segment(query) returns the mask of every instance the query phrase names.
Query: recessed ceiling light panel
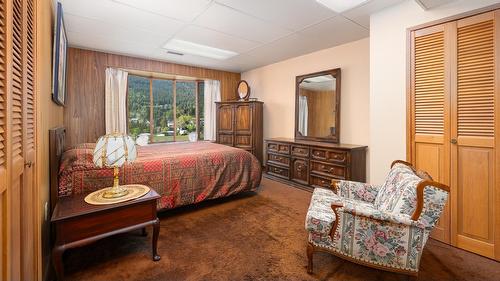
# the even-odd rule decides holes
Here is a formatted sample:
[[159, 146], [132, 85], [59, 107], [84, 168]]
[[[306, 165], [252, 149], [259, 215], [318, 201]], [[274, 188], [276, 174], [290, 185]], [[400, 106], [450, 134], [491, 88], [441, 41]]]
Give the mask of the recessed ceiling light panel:
[[194, 55], [211, 58], [213, 59], [224, 60], [234, 56], [238, 55], [238, 53], [231, 51], [217, 48], [195, 43], [178, 39], [172, 39], [166, 43], [163, 47], [165, 50], [185, 54], [189, 54]]
[[330, 9], [338, 13], [341, 13], [345, 11], [349, 10], [362, 4], [370, 0], [316, 0], [317, 2]]

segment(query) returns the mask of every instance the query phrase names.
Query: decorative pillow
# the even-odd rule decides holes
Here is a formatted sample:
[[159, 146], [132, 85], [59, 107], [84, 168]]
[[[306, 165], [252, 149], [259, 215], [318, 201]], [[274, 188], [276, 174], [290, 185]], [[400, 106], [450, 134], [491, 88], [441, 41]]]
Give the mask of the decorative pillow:
[[416, 188], [418, 184], [422, 179], [416, 175], [412, 173], [401, 173], [398, 181], [394, 183], [394, 188], [391, 195], [379, 206], [379, 210], [382, 211], [394, 214], [401, 214], [412, 215], [416, 207]]
[[411, 177], [417, 177], [411, 168], [401, 163], [396, 163], [391, 169], [384, 183], [378, 192], [377, 196], [375, 199], [374, 204], [375, 208], [382, 210], [383, 209], [387, 209], [389, 204], [388, 201], [391, 201], [392, 197], [396, 195], [398, 188], [401, 188], [400, 182], [406, 178]]

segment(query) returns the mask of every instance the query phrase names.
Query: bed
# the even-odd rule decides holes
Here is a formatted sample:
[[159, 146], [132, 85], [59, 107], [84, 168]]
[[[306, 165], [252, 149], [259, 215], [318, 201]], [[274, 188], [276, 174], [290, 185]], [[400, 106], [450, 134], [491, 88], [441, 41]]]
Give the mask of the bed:
[[[259, 187], [262, 173], [260, 162], [249, 152], [239, 149], [209, 142], [154, 144], [142, 147], [138, 146], [138, 156], [135, 161], [120, 168], [120, 184], [144, 184], [156, 190], [161, 196], [157, 204], [158, 210], [166, 210], [207, 200], [224, 197], [247, 191], [254, 191]], [[88, 143], [79, 145], [68, 149], [64, 149], [64, 128], [50, 129], [51, 179], [51, 205], [54, 206], [58, 198], [94, 191], [104, 187], [112, 186], [113, 180], [113, 170], [96, 167], [91, 160], [95, 144]]]

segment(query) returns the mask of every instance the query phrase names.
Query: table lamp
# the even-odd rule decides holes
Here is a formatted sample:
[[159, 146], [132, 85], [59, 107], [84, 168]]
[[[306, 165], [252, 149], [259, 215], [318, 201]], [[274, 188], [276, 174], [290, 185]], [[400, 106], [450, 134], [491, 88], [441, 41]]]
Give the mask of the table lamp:
[[103, 197], [109, 199], [122, 197], [130, 193], [127, 189], [119, 185], [119, 167], [123, 166], [126, 163], [133, 162], [137, 156], [137, 151], [133, 139], [128, 135], [120, 133], [112, 133], [100, 137], [96, 144], [93, 155], [93, 161], [96, 166], [101, 168], [104, 167], [114, 169], [114, 178], [113, 187], [104, 192]]

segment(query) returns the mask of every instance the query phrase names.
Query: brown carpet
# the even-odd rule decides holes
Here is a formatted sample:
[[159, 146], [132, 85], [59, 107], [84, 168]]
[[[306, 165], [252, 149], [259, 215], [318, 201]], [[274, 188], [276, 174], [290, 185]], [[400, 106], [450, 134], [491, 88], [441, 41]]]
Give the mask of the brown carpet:
[[[314, 275], [306, 274], [306, 233], [304, 229], [304, 220], [311, 193], [263, 178], [261, 189], [257, 192], [204, 203], [199, 205], [162, 213], [159, 243], [159, 252], [163, 259], [155, 263], [151, 259], [151, 233], [147, 238], [139, 236], [139, 231], [115, 236], [97, 242], [88, 246], [67, 251], [65, 258], [65, 263], [68, 280], [93, 280], [97, 281], [126, 280], [329, 280], [416, 280], [404, 275], [380, 271], [351, 263], [324, 253], [316, 253], [314, 257]], [[446, 245], [431, 239], [424, 250], [418, 280], [500, 280], [500, 263]]]

